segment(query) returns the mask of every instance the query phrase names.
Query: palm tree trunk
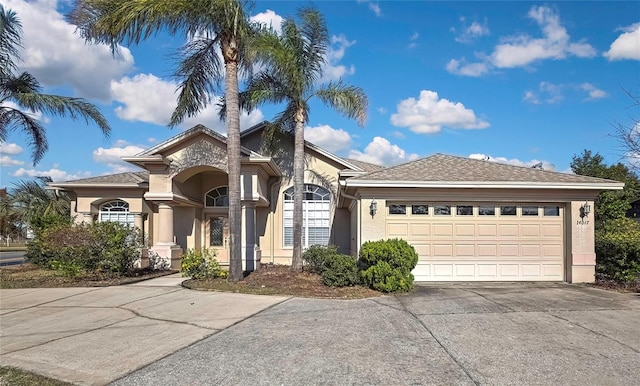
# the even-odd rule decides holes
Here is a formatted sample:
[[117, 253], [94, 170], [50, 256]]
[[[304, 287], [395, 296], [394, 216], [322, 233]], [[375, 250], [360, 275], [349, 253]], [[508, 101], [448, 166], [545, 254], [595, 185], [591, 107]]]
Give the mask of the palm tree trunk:
[[303, 203], [304, 181], [304, 128], [303, 109], [299, 108], [295, 118], [294, 151], [294, 196], [293, 231], [293, 250], [291, 271], [298, 272], [302, 270], [302, 242], [303, 220]]
[[230, 277], [232, 281], [236, 282], [243, 279], [241, 238], [242, 232], [240, 185], [241, 170], [240, 159], [240, 134], [238, 80], [237, 74], [238, 64], [236, 61], [230, 61], [225, 63], [226, 67], [225, 88], [225, 94], [227, 105], [227, 137], [228, 171], [229, 215], [230, 238], [229, 242], [230, 262]]

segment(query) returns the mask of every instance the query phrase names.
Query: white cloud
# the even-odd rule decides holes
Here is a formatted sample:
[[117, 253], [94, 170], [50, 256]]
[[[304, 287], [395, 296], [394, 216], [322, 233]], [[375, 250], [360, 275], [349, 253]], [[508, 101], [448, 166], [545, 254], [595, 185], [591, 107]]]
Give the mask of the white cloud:
[[23, 151], [22, 147], [14, 143], [12, 143], [0, 142], [0, 154], [14, 155], [18, 155], [19, 154]]
[[397, 113], [391, 116], [391, 122], [394, 126], [403, 127], [409, 127], [412, 132], [426, 134], [440, 132], [443, 126], [454, 129], [480, 129], [488, 127], [489, 123], [481, 119], [477, 118], [473, 110], [466, 108], [461, 102], [452, 102], [444, 98], [440, 99], [436, 91], [424, 90], [420, 92], [420, 99], [410, 98], [406, 99], [400, 102], [397, 107]]
[[387, 110], [385, 107], [380, 107], [376, 109], [379, 113], [385, 115], [383, 114], [387, 114], [388, 111]]
[[513, 158], [509, 159], [505, 157], [493, 157], [493, 156], [481, 153], [469, 154], [469, 158], [505, 164], [524, 167], [532, 167], [535, 165], [542, 164], [542, 168], [545, 170], [555, 170], [555, 165], [543, 160], [538, 160], [536, 159], [528, 161], [522, 161], [518, 159]]
[[56, 10], [57, 1], [43, 1], [29, 2], [22, 0], [4, 0], [4, 7], [16, 12], [22, 23], [23, 29], [23, 46], [21, 69], [31, 72], [41, 83], [48, 86], [71, 85], [78, 96], [108, 101], [109, 95], [109, 85], [111, 80], [119, 78], [133, 68], [134, 60], [128, 48], [121, 48], [118, 56], [114, 58], [108, 46], [87, 44], [81, 36], [75, 33], [75, 26], [66, 22], [63, 15]]
[[314, 127], [309, 127], [305, 128], [305, 139], [312, 143], [317, 145], [333, 153], [337, 153], [349, 149], [352, 143], [352, 139], [349, 133], [342, 129], [334, 129], [328, 125], [321, 125]]
[[466, 76], [480, 76], [494, 68], [507, 68], [526, 67], [536, 62], [549, 59], [554, 60], [560, 60], [570, 56], [585, 58], [595, 57], [596, 53], [595, 48], [586, 42], [573, 42], [570, 37], [565, 27], [561, 25], [559, 15], [547, 6], [533, 6], [528, 13], [528, 17], [536, 22], [542, 31], [542, 37], [534, 37], [524, 34], [506, 37], [501, 39], [501, 43], [495, 46], [493, 51], [490, 55], [476, 54], [480, 58], [479, 62], [467, 64], [465, 60], [457, 60], [453, 59], [448, 62], [446, 69], [451, 73]]
[[489, 71], [489, 64], [482, 62], [467, 63], [466, 59], [462, 58], [461, 60], [452, 59], [447, 63], [446, 68], [448, 72], [453, 74], [466, 76], [477, 77], [483, 75]]
[[608, 95], [604, 90], [599, 89], [590, 83], [574, 84], [555, 84], [548, 82], [542, 82], [539, 84], [538, 91], [526, 90], [524, 94], [523, 100], [533, 104], [557, 104], [561, 102], [565, 99], [564, 91], [572, 91], [574, 94], [578, 92], [587, 92], [588, 96], [583, 100], [594, 100], [603, 98]]
[[268, 8], [265, 12], [259, 13], [251, 17], [252, 21], [260, 23], [268, 27], [271, 27], [276, 33], [280, 34], [282, 30], [281, 25], [283, 21], [283, 17], [277, 14], [273, 11]]
[[157, 141], [157, 139], [153, 137], [149, 137], [147, 140], [147, 142], [152, 143], [158, 142]]
[[121, 160], [122, 157], [135, 155], [145, 150], [143, 147], [127, 144], [126, 141], [119, 140], [110, 148], [103, 148], [101, 147], [93, 151], [93, 159], [97, 162], [106, 164], [111, 168], [113, 173], [119, 173], [138, 170], [138, 168]]
[[410, 42], [408, 46], [409, 49], [416, 47], [418, 45], [416, 42], [419, 37], [420, 36], [418, 32], [416, 32], [409, 38]]
[[344, 57], [346, 49], [355, 44], [356, 40], [350, 41], [345, 35], [341, 34], [341, 35], [331, 37], [331, 41], [327, 53], [326, 62], [323, 69], [323, 73], [321, 83], [337, 80], [347, 75], [351, 75], [355, 73], [355, 67], [352, 65], [348, 66], [340, 64], [339, 63]]
[[475, 39], [479, 37], [489, 35], [490, 31], [488, 27], [488, 23], [486, 18], [482, 24], [477, 21], [473, 21], [470, 25], [464, 25], [466, 19], [461, 16], [460, 20], [463, 24], [462, 32], [457, 36], [455, 37], [455, 41], [461, 43], [470, 43]]
[[64, 181], [77, 179], [89, 177], [92, 173], [88, 171], [83, 172], [69, 173], [65, 171], [58, 169], [56, 164], [49, 170], [43, 170], [39, 171], [34, 169], [30, 169], [20, 168], [13, 173], [12, 175], [16, 177], [33, 177], [46, 176], [50, 177], [54, 181]]
[[640, 60], [640, 23], [636, 23], [621, 30], [625, 31], [619, 36], [616, 39], [610, 46], [609, 50], [603, 54], [609, 61], [629, 59], [634, 60]]
[[378, 2], [374, 2], [369, 0], [357, 0], [357, 2], [361, 4], [365, 2], [368, 6], [369, 10], [371, 10], [376, 16], [380, 17], [382, 14], [382, 12]]
[[363, 153], [357, 150], [351, 150], [348, 157], [354, 159], [379, 165], [390, 166], [415, 160], [420, 157], [414, 153], [408, 154], [401, 148], [398, 145], [392, 144], [385, 138], [377, 136], [366, 146]]
[[9, 167], [23, 165], [24, 163], [23, 161], [17, 160], [14, 159], [7, 155], [5, 155], [0, 157], [0, 166], [5, 167]]
[[607, 96], [607, 93], [604, 91], [595, 87], [595, 86], [589, 83], [583, 83], [580, 87], [580, 88], [588, 93], [588, 97], [585, 99], [590, 100], [600, 99]]
[[[171, 115], [175, 108], [177, 96], [176, 92], [177, 84], [172, 82], [163, 80], [152, 74], [139, 74], [132, 77], [123, 77], [120, 81], [111, 81], [111, 90], [113, 99], [122, 104], [115, 109], [117, 117], [127, 121], [137, 121], [151, 123], [159, 125], [168, 125]], [[197, 124], [202, 124], [221, 133], [226, 133], [226, 124], [218, 119], [219, 108], [215, 104], [211, 104], [198, 115], [187, 119], [179, 126], [183, 128], [191, 127]], [[248, 114], [241, 114], [241, 128], [246, 128], [254, 125], [264, 120], [261, 110], [255, 110]]]
[[571, 42], [567, 31], [560, 23], [560, 18], [551, 8], [544, 6], [533, 6], [527, 16], [537, 22], [543, 33], [543, 37], [533, 38], [527, 35], [519, 35], [505, 38], [503, 43], [496, 46], [491, 56], [491, 63], [499, 68], [509, 68], [525, 66], [536, 61], [547, 59], [563, 59], [568, 56], [587, 57], [592, 57], [596, 55], [595, 49], [590, 44]]
[[562, 91], [565, 85], [559, 84], [554, 84], [547, 82], [541, 82], [537, 92], [529, 90], [525, 91], [524, 101], [534, 104], [555, 104], [559, 103], [564, 100], [564, 96]]

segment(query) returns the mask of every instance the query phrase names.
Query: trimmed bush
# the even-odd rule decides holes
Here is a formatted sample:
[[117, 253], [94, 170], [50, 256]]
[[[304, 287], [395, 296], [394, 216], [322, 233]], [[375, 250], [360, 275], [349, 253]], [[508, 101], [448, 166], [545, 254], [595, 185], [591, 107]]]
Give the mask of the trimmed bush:
[[329, 257], [324, 261], [323, 269], [321, 275], [324, 284], [328, 286], [339, 287], [352, 286], [359, 283], [359, 277], [356, 259], [350, 255], [336, 254]]
[[631, 282], [640, 280], [640, 223], [627, 218], [611, 220], [604, 224], [601, 229], [596, 231], [595, 242], [597, 261], [596, 269], [598, 276], [609, 279], [613, 279], [626, 282]]
[[362, 282], [372, 288], [384, 292], [405, 292], [413, 289], [414, 276], [410, 273], [415, 267], [418, 260], [418, 256], [413, 247], [405, 241], [401, 239], [391, 239], [371, 242], [366, 242], [362, 245], [358, 262], [358, 266]]
[[223, 270], [216, 259], [217, 254], [215, 250], [209, 249], [202, 249], [198, 250], [190, 249], [181, 256], [181, 268], [182, 276], [189, 277], [196, 279], [216, 278], [220, 277], [225, 278], [228, 276], [228, 272]]
[[317, 273], [321, 274], [325, 267], [327, 261], [333, 257], [338, 254], [338, 250], [337, 246], [332, 246], [312, 245], [303, 253], [302, 257], [305, 267], [311, 272]]

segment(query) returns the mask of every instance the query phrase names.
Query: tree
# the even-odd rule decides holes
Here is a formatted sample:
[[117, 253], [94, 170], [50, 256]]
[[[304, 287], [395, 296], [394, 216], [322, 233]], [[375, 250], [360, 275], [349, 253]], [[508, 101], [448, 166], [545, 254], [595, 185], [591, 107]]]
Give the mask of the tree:
[[640, 196], [640, 181], [637, 175], [626, 166], [620, 163], [614, 165], [608, 166], [604, 163], [604, 158], [598, 153], [592, 154], [591, 150], [584, 150], [581, 156], [575, 156], [572, 158], [571, 169], [576, 174], [619, 181], [625, 183], [625, 185], [622, 191], [608, 191], [600, 193], [595, 201], [595, 207], [594, 214], [596, 222], [596, 227], [599, 228], [606, 222], [610, 220], [624, 218], [627, 211], [630, 207], [630, 202], [636, 199]]
[[100, 112], [97, 107], [81, 98], [74, 98], [47, 94], [43, 94], [41, 86], [35, 77], [27, 72], [16, 74], [20, 57], [19, 51], [22, 46], [21, 32], [22, 28], [20, 21], [14, 12], [0, 5], [0, 141], [6, 141], [9, 133], [14, 130], [19, 130], [27, 134], [29, 146], [33, 149], [32, 157], [34, 165], [41, 160], [48, 148], [45, 128], [34, 114], [46, 114], [60, 116], [67, 116], [75, 120], [81, 117], [88, 125], [90, 120], [97, 124], [104, 134], [108, 136], [111, 130], [106, 120]]
[[329, 41], [329, 36], [325, 20], [317, 10], [312, 8], [305, 8], [298, 11], [299, 25], [291, 17], [282, 22], [282, 33], [278, 34], [272, 30], [265, 31], [256, 38], [255, 47], [259, 59], [266, 67], [248, 82], [247, 89], [242, 95], [243, 104], [248, 109], [267, 103], [286, 103], [286, 108], [275, 118], [274, 125], [294, 134], [294, 163], [293, 167], [294, 193], [294, 231], [292, 265], [292, 270], [299, 271], [302, 267], [302, 242], [304, 171], [304, 126], [308, 124], [310, 109], [309, 101], [315, 97], [349, 118], [355, 118], [360, 125], [364, 125], [366, 118], [367, 98], [363, 90], [340, 81], [321, 86], [317, 84], [321, 78]]
[[[625, 156], [634, 170], [640, 171], [640, 120], [636, 118], [631, 117], [631, 124], [616, 123], [617, 136], [622, 148], [625, 152]], [[640, 107], [640, 98], [638, 95], [634, 95], [630, 92], [626, 92], [632, 101], [632, 107], [636, 108]]]
[[35, 220], [47, 216], [54, 216], [69, 217], [70, 213], [70, 198], [67, 193], [47, 189], [46, 185], [52, 181], [50, 177], [39, 177], [35, 180], [22, 180], [14, 184], [14, 186], [10, 191], [10, 195], [12, 203], [13, 209], [23, 223], [30, 224]]
[[[234, 281], [242, 280], [240, 169], [240, 140], [238, 72], [247, 62], [248, 37], [253, 33], [247, 14], [247, 2], [240, 0], [199, 0], [195, 1], [157, 0], [140, 1], [136, 0], [78, 0], [69, 16], [70, 21], [77, 25], [83, 37], [89, 41], [109, 44], [115, 52], [119, 43], [135, 44], [163, 31], [175, 35], [182, 32], [188, 41], [178, 53], [179, 62], [174, 76], [179, 80], [177, 106], [171, 117], [170, 126], [174, 127], [188, 117], [193, 117], [211, 103], [214, 94], [224, 78], [224, 94], [228, 105], [227, 118], [227, 134], [230, 242], [230, 278]], [[218, 55], [219, 48], [223, 61], [223, 66]]]

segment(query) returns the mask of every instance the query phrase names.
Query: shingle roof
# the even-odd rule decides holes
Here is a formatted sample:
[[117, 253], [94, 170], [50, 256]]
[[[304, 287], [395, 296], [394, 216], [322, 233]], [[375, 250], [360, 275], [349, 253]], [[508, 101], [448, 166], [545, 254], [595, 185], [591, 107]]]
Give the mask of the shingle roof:
[[363, 171], [368, 172], [373, 172], [385, 169], [385, 167], [383, 166], [378, 165], [366, 162], [353, 159], [345, 158], [345, 162], [346, 161], [362, 169]]
[[524, 183], [528, 182], [535, 183], [582, 183], [586, 184], [593, 183], [618, 183], [615, 181], [585, 176], [510, 165], [487, 161], [440, 154], [435, 154], [421, 159], [352, 178], [350, 180], [376, 181], [431, 182], [513, 182]]
[[141, 171], [139, 172], [129, 172], [106, 175], [75, 180], [72, 180], [59, 183], [61, 184], [93, 184], [97, 185], [120, 184], [136, 184], [148, 182], [149, 171]]

